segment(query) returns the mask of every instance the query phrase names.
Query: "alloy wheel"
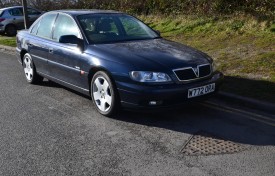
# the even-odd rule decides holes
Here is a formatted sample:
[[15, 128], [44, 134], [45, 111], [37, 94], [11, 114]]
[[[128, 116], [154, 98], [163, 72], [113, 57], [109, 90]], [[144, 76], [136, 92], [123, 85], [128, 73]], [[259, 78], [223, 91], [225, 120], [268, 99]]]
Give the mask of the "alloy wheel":
[[28, 56], [24, 58], [24, 64], [23, 62], [24, 67], [24, 71], [26, 78], [29, 82], [32, 81], [33, 77], [33, 74], [34, 72], [32, 63], [31, 58], [29, 58]]
[[93, 90], [92, 94], [96, 105], [100, 111], [105, 112], [106, 112], [111, 108], [112, 104], [113, 95], [112, 95], [109, 82], [103, 77], [98, 77], [94, 80], [93, 85]]

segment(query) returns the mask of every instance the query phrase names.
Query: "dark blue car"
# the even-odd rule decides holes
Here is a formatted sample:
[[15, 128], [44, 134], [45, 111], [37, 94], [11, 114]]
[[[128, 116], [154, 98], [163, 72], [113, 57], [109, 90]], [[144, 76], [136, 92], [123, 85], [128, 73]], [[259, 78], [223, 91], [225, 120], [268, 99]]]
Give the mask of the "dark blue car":
[[70, 88], [90, 96], [98, 111], [102, 114], [108, 116], [113, 115], [121, 106], [125, 108], [133, 108], [152, 109], [157, 108], [172, 107], [180, 105], [187, 101], [210, 95], [217, 91], [222, 81], [223, 77], [222, 73], [216, 71], [212, 59], [204, 53], [193, 48], [161, 38], [158, 32], [147, 26], [136, 18], [120, 12], [112, 11], [93, 10], [69, 11], [64, 10], [48, 12], [43, 15], [31, 26], [29, 30], [20, 31], [17, 36], [17, 52], [19, 60], [22, 64], [26, 79], [30, 84], [38, 83], [46, 78]]

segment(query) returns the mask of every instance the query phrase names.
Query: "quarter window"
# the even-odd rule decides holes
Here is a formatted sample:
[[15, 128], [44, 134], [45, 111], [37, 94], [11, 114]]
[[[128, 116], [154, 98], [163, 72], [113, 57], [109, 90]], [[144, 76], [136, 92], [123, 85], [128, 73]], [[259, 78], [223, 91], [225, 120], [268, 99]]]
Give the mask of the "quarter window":
[[37, 33], [38, 36], [51, 39], [52, 29], [56, 16], [56, 14], [50, 14], [46, 15], [41, 19], [39, 27]]
[[59, 38], [64, 35], [74, 35], [78, 37], [80, 37], [78, 26], [76, 24], [73, 19], [65, 15], [59, 14], [56, 21], [55, 26], [53, 33], [53, 40], [58, 41], [59, 41]]
[[39, 20], [32, 28], [31, 30], [31, 34], [32, 34], [36, 35], [38, 28], [39, 24]]

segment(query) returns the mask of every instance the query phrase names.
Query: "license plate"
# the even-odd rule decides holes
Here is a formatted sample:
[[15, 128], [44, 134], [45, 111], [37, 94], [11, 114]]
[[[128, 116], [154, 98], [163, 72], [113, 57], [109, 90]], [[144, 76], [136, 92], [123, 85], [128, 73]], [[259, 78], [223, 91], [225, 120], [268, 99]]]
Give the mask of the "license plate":
[[213, 83], [211, 84], [199, 87], [193, 88], [188, 90], [188, 98], [191, 98], [207, 94], [215, 91], [215, 83]]

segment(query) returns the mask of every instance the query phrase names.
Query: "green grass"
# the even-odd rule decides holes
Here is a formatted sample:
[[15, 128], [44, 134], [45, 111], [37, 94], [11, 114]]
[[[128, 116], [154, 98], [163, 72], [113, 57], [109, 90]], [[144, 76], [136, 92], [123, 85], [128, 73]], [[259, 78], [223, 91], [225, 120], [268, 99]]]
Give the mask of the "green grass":
[[2, 45], [14, 47], [16, 46], [16, 38], [14, 37], [9, 37], [1, 35], [0, 36], [0, 45]]

